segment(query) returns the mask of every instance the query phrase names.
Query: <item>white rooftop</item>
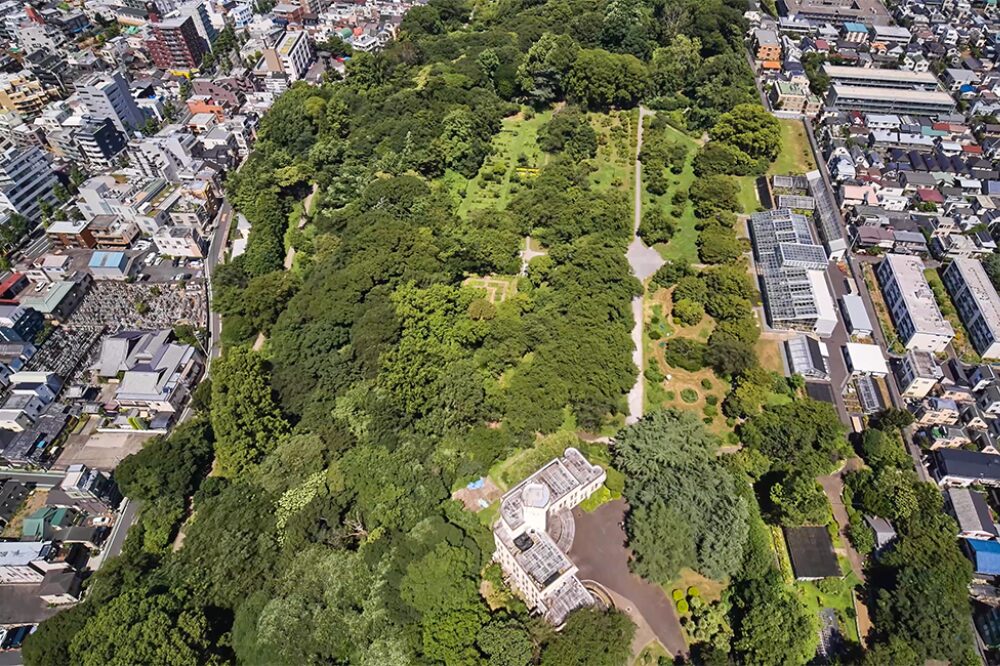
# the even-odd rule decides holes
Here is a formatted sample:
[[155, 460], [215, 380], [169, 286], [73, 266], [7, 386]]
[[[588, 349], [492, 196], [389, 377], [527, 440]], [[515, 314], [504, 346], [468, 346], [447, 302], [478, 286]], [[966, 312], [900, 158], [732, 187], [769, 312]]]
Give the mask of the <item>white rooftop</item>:
[[942, 316], [932, 291], [923, 273], [924, 265], [921, 258], [909, 255], [886, 254], [883, 261], [888, 263], [900, 288], [901, 295], [916, 332], [947, 336], [954, 336], [955, 332], [950, 323]]
[[888, 374], [889, 369], [880, 347], [874, 344], [848, 343], [844, 345], [845, 354], [848, 358], [854, 371], [867, 374], [884, 375]]

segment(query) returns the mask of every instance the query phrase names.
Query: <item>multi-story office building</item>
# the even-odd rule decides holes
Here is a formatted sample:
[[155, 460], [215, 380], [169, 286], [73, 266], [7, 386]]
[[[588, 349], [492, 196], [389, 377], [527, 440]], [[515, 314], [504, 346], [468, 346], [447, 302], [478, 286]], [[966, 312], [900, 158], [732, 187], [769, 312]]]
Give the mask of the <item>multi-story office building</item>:
[[265, 49], [253, 72], [254, 76], [264, 79], [264, 85], [266, 89], [279, 93], [286, 89], [292, 83], [303, 78], [307, 72], [313, 57], [313, 52], [305, 32], [301, 31], [286, 31], [274, 48]]
[[153, 236], [153, 240], [159, 252], [164, 255], [174, 257], [203, 258], [205, 253], [205, 243], [195, 227], [184, 225], [176, 226], [162, 227]]
[[836, 308], [825, 277], [828, 259], [823, 247], [814, 243], [807, 218], [784, 208], [751, 215], [750, 226], [755, 261], [766, 312], [770, 325], [776, 328], [807, 330], [822, 336], [830, 336], [837, 322]]
[[194, 11], [162, 19], [155, 9], [150, 11], [150, 26], [154, 37], [146, 42], [154, 64], [159, 68], [169, 70], [191, 70], [199, 67], [203, 58], [210, 50], [210, 41], [202, 34], [205, 32], [204, 23], [208, 23], [207, 19], [203, 22], [199, 20], [199, 10], [204, 13], [204, 7], [199, 6]]
[[109, 118], [120, 131], [125, 132], [141, 127], [145, 121], [145, 117], [139, 109], [130, 92], [128, 82], [120, 72], [94, 74], [78, 82], [76, 86], [80, 101], [90, 117], [100, 119]]
[[17, 213], [32, 221], [38, 221], [41, 216], [40, 204], [44, 201], [54, 205], [58, 202], [53, 190], [58, 182], [48, 157], [37, 147], [18, 148], [8, 143], [0, 143], [0, 212]]
[[907, 349], [934, 352], [942, 352], [954, 337], [954, 331], [951, 325], [941, 314], [932, 291], [923, 273], [924, 267], [921, 258], [909, 255], [888, 254], [876, 267], [875, 272], [879, 280], [885, 302], [890, 312], [899, 339]]
[[990, 281], [981, 263], [974, 259], [959, 258], [951, 262], [943, 271], [942, 279], [964, 324], [970, 339], [977, 352], [985, 358], [1000, 359], [1000, 297]]
[[26, 69], [16, 73], [0, 73], [0, 108], [9, 111], [14, 111], [26, 119], [35, 118], [54, 97], [53, 92], [44, 86], [34, 74]]

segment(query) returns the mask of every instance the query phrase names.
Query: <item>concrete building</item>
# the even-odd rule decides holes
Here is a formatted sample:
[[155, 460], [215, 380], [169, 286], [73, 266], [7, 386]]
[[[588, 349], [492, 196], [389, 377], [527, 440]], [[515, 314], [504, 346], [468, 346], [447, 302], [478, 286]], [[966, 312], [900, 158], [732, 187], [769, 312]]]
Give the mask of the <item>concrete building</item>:
[[303, 31], [287, 31], [273, 48], [264, 49], [260, 60], [255, 67], [253, 73], [257, 77], [264, 77], [264, 84], [266, 88], [278, 93], [283, 92], [290, 84], [303, 78], [307, 72], [313, 57], [313, 52], [308, 40], [307, 34]]
[[863, 299], [859, 296], [855, 294], [846, 294], [840, 299], [841, 311], [844, 316], [845, 324], [849, 333], [853, 336], [865, 338], [871, 337], [873, 330], [873, 325], [865, 307]]
[[1000, 297], [990, 281], [981, 263], [974, 259], [959, 258], [951, 262], [942, 273], [942, 279], [963, 322], [974, 347], [983, 358], [1000, 359]]
[[935, 75], [929, 72], [920, 73], [904, 70], [883, 69], [864, 67], [858, 67], [824, 64], [822, 70], [829, 79], [830, 84], [849, 86], [911, 90], [936, 91], [942, 89]]
[[193, 11], [161, 19], [160, 15], [155, 9], [149, 13], [152, 38], [145, 43], [154, 64], [159, 68], [172, 71], [190, 71], [199, 67], [205, 55], [210, 52], [211, 39], [204, 37], [206, 20], [199, 20], [205, 12], [204, 5], [198, 5]]
[[875, 272], [879, 280], [885, 302], [890, 312], [898, 337], [907, 349], [934, 352], [942, 352], [954, 337], [955, 333], [951, 325], [941, 314], [932, 291], [923, 273], [924, 265], [920, 258], [908, 255], [888, 254], [876, 267]]
[[947, 92], [935, 91], [853, 86], [834, 84], [830, 86], [826, 102], [829, 108], [841, 111], [858, 111], [865, 112], [939, 115], [953, 113], [956, 107], [956, 102]]
[[919, 400], [925, 398], [944, 376], [943, 372], [932, 353], [923, 351], [909, 351], [899, 362], [895, 371], [895, 375], [902, 398], [910, 400]]
[[782, 52], [780, 38], [775, 30], [759, 29], [754, 29], [754, 43], [756, 51], [756, 59], [759, 61], [780, 61]]
[[0, 73], [0, 108], [18, 113], [23, 119], [31, 119], [38, 115], [47, 104], [55, 98], [53, 92], [44, 86], [34, 74], [26, 69], [16, 73]]
[[124, 280], [129, 276], [131, 260], [123, 251], [94, 251], [88, 263], [88, 269], [96, 280]]
[[109, 118], [120, 131], [125, 132], [141, 127], [145, 122], [145, 117], [139, 109], [131, 94], [128, 83], [120, 72], [96, 73], [77, 82], [76, 89], [81, 103], [91, 117], [102, 119]]
[[811, 118], [816, 116], [822, 109], [822, 99], [803, 86], [784, 81], [774, 81], [769, 97], [773, 108], [784, 111], [802, 114]]
[[598, 489], [607, 476], [601, 467], [590, 464], [577, 449], [568, 447], [562, 456], [553, 460], [509, 491], [500, 500], [500, 516], [493, 528], [496, 550], [493, 557], [500, 565], [508, 582], [524, 600], [530, 609], [543, 615], [548, 622], [558, 627], [574, 609], [594, 604], [593, 597], [576, 576], [577, 568], [566, 554], [571, 546], [574, 530], [571, 510]]
[[205, 253], [205, 241], [194, 227], [176, 225], [162, 228], [153, 235], [153, 241], [161, 254], [172, 257], [203, 258]]
[[40, 203], [44, 201], [55, 206], [58, 201], [53, 191], [58, 181], [47, 156], [37, 147], [18, 148], [9, 143], [0, 142], [0, 212], [17, 213], [36, 223], [41, 217]]
[[958, 537], [966, 539], [997, 539], [998, 533], [990, 509], [982, 493], [972, 491], [967, 488], [950, 488], [945, 491], [946, 505], [958, 522], [959, 530]]
[[46, 561], [53, 555], [53, 542], [16, 542], [0, 542], [0, 584], [40, 583], [48, 569]]
[[836, 308], [826, 280], [825, 271], [829, 261], [823, 246], [814, 244], [806, 217], [784, 209], [752, 214], [749, 224], [754, 251], [755, 262], [766, 312], [771, 327], [811, 331], [821, 336], [830, 336], [837, 322]]
[[854, 376], [885, 377], [889, 372], [888, 365], [879, 345], [872, 344], [846, 343], [843, 348], [843, 353], [848, 371]]
[[792, 17], [817, 24], [828, 23], [838, 27], [848, 22], [856, 22], [868, 25], [887, 25], [891, 23], [891, 16], [885, 5], [879, 0], [778, 0], [777, 7], [783, 19]]

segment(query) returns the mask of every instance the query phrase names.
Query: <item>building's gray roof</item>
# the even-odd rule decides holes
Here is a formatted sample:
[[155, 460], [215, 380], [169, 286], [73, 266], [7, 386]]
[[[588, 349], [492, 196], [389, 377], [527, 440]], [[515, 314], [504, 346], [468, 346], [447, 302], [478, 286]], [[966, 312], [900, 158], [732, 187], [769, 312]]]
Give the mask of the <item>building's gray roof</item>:
[[987, 503], [982, 495], [967, 488], [951, 488], [946, 491], [954, 514], [962, 531], [979, 532], [985, 532], [997, 537], [997, 530], [991, 516]]

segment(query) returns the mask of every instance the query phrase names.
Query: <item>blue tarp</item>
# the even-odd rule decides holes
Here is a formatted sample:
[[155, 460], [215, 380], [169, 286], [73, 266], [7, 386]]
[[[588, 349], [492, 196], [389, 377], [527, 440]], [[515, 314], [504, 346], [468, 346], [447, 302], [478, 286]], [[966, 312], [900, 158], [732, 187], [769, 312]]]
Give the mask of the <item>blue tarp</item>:
[[481, 478], [469, 483], [466, 487], [470, 490], [477, 490], [483, 488], [485, 483], [485, 479], [481, 477]]
[[967, 539], [966, 542], [971, 552], [976, 572], [991, 575], [1000, 575], [1000, 542], [971, 539]]

